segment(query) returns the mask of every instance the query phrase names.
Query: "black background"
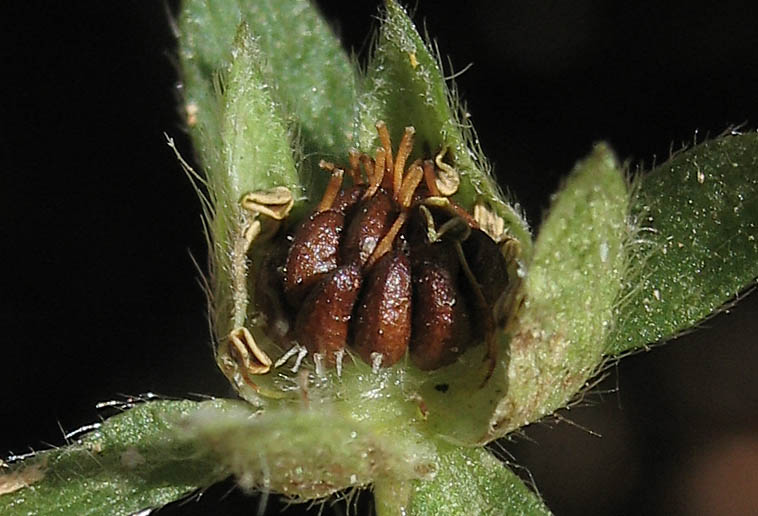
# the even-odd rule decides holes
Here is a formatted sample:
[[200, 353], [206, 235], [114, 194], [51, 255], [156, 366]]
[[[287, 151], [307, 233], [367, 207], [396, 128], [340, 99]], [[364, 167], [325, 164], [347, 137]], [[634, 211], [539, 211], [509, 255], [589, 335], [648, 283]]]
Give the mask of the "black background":
[[[203, 296], [190, 255], [205, 264], [199, 202], [164, 140], [163, 131], [175, 137], [180, 148], [190, 154], [177, 106], [174, 40], [169, 21], [175, 3], [123, 1], [50, 3], [18, 2], [4, 6], [0, 27], [3, 39], [0, 169], [3, 256], [0, 367], [0, 455], [63, 442], [62, 433], [97, 419], [96, 403], [123, 394], [155, 393], [180, 397], [192, 393], [229, 395], [228, 386], [213, 364]], [[627, 5], [601, 1], [531, 2], [469, 0], [457, 3], [419, 1], [415, 21], [424, 22], [457, 71], [474, 64], [456, 80], [499, 179], [524, 205], [535, 227], [561, 177], [598, 139], [608, 140], [622, 158], [648, 164], [666, 159], [672, 147], [719, 134], [733, 124], [758, 125], [758, 18], [749, 5], [719, 2], [699, 7], [685, 1]], [[758, 300], [755, 296], [705, 324], [706, 328], [663, 347], [625, 359], [582, 405], [561, 415], [601, 435], [602, 439], [567, 423], [534, 425], [501, 446], [531, 472], [549, 506], [558, 514], [734, 514], [758, 489], [758, 381], [755, 374]], [[345, 41], [364, 57], [378, 2], [322, 2], [318, 3]], [[209, 491], [200, 502], [169, 508], [164, 514], [253, 514], [259, 505], [225, 485]], [[279, 513], [279, 503], [269, 500], [268, 512]], [[370, 510], [366, 495], [358, 513]]]

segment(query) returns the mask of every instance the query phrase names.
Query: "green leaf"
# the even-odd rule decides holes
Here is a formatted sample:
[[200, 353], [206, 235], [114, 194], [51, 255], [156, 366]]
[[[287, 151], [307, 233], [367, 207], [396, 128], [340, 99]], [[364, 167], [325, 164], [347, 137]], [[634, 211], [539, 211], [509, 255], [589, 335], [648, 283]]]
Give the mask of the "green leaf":
[[565, 405], [596, 371], [601, 362], [606, 342], [614, 321], [614, 310], [627, 266], [625, 249], [628, 239], [628, 225], [629, 195], [624, 175], [610, 149], [605, 144], [597, 144], [588, 158], [577, 164], [560, 192], [555, 196], [549, 213], [538, 234], [534, 257], [524, 284], [524, 301], [513, 336], [508, 347], [507, 394], [499, 403], [492, 421], [493, 436], [500, 436], [535, 420]]
[[204, 0], [191, 0], [184, 2], [180, 25], [180, 49], [186, 102], [198, 107], [197, 119], [199, 132], [207, 135], [196, 140], [203, 158], [210, 149], [218, 135], [213, 115], [206, 119], [205, 113], [216, 111], [213, 100], [218, 94], [214, 84], [216, 75], [231, 59], [234, 36], [240, 24], [246, 23], [265, 59], [265, 82], [272, 88], [272, 95], [288, 120], [298, 124], [305, 154], [317, 153], [332, 159], [343, 158], [351, 145], [352, 123], [356, 103], [354, 67], [330, 29], [310, 2], [303, 0], [274, 0], [215, 2]]
[[179, 55], [181, 67], [182, 90], [187, 121], [198, 158], [205, 169], [222, 170], [221, 157], [218, 149], [221, 136], [221, 124], [224, 109], [220, 73], [227, 68], [231, 60], [232, 47], [240, 22], [237, 9], [229, 9], [230, 3], [215, 3], [200, 1], [188, 1], [183, 3], [183, 9], [179, 25]]
[[276, 89], [277, 98], [285, 105], [288, 112], [299, 125], [303, 142], [305, 154], [313, 153], [333, 159], [343, 159], [351, 146], [352, 122], [356, 105], [355, 78], [355, 68], [329, 27], [309, 1], [305, 0], [240, 0], [239, 5], [268, 62], [268, 70]]
[[635, 248], [633, 259], [637, 270], [625, 286], [625, 295], [619, 310], [620, 322], [608, 347], [608, 353], [619, 353], [671, 338], [701, 321], [754, 282], [758, 274], [758, 133], [720, 137], [680, 153], [642, 178], [633, 205], [633, 215], [640, 227], [639, 238], [644, 242]]
[[411, 516], [484, 515], [547, 515], [551, 513], [537, 495], [530, 490], [519, 478], [486, 450], [482, 448], [466, 448], [440, 443], [436, 473], [433, 479], [416, 481], [412, 483], [378, 483], [374, 490], [378, 516], [407, 515]]
[[367, 75], [362, 84], [361, 110], [357, 123], [356, 139], [362, 151], [371, 153], [378, 145], [375, 123], [380, 120], [385, 121], [394, 142], [399, 142], [406, 125], [416, 128], [414, 157], [440, 152], [444, 147], [449, 151], [444, 160], [451, 162], [461, 177], [461, 185], [453, 198], [470, 210], [477, 200], [485, 200], [505, 222], [506, 228], [521, 243], [524, 259], [530, 255], [531, 237], [528, 227], [518, 210], [506, 202], [491, 174], [470, 123], [460, 117], [455, 95], [448, 90], [436, 53], [429, 49], [403, 8], [393, 0], [386, 0], [386, 13]]
[[72, 444], [56, 449], [40, 452], [29, 458], [11, 465], [8, 471], [0, 474], [0, 493], [11, 491], [10, 485], [21, 488], [0, 496], [0, 513], [5, 515], [92, 514], [126, 515], [149, 508], [160, 507], [229, 476], [214, 460], [198, 451], [196, 444], [181, 437], [180, 420], [200, 408], [211, 407], [220, 414], [236, 406], [237, 402], [220, 400], [205, 402], [179, 401], [149, 401], [105, 421], [97, 428]]

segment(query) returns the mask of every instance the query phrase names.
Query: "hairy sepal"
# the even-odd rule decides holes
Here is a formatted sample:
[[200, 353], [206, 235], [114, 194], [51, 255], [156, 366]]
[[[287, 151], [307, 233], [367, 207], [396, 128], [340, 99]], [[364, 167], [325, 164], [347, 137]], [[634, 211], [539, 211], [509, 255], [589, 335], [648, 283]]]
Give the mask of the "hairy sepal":
[[550, 211], [540, 230], [535, 246], [535, 254], [523, 287], [523, 304], [510, 340], [501, 350], [507, 358], [506, 377], [502, 380], [507, 389], [492, 417], [488, 439], [502, 436], [566, 405], [597, 370], [602, 361], [607, 339], [614, 325], [615, 310], [628, 264], [625, 251], [630, 231], [628, 223], [629, 195], [625, 177], [610, 149], [605, 144], [598, 144], [587, 158], [577, 164], [562, 189], [554, 197]]
[[447, 441], [468, 445], [485, 443], [542, 417], [565, 405], [597, 370], [602, 360], [605, 342], [614, 322], [614, 310], [627, 266], [625, 251], [629, 233], [628, 220], [629, 196], [626, 179], [613, 154], [604, 144], [599, 144], [587, 158], [577, 164], [561, 190], [553, 197], [551, 209], [541, 229], [535, 245], [535, 254], [517, 295], [513, 322], [496, 333], [497, 361], [490, 375], [486, 376], [486, 349], [480, 347], [469, 350], [456, 363], [425, 375], [420, 392], [428, 408], [427, 431]]
[[[212, 246], [211, 295], [214, 329], [219, 340], [223, 342], [232, 330], [249, 324], [249, 309], [254, 296], [249, 279], [254, 277], [257, 260], [250, 261], [248, 255], [266, 256], [267, 234], [279, 223], [267, 216], [244, 209], [241, 203], [243, 196], [251, 192], [258, 192], [277, 187], [286, 187], [295, 201], [295, 209], [302, 207], [305, 197], [292, 152], [292, 143], [285, 120], [280, 116], [281, 111], [272, 96], [272, 87], [264, 75], [265, 60], [246, 25], [242, 24], [238, 29], [232, 53], [232, 60], [223, 75], [224, 87], [221, 102], [223, 106], [219, 138], [220, 158], [216, 168], [210, 167], [206, 169], [208, 189], [212, 205], [210, 227]], [[222, 367], [243, 396], [252, 401], [259, 395], [241, 376]], [[261, 234], [248, 246], [245, 235], [256, 221], [262, 224]], [[259, 346], [270, 354], [276, 350], [256, 332]], [[273, 378], [263, 375], [255, 379], [264, 388], [272, 386]], [[220, 363], [226, 359], [222, 356], [217, 356]]]
[[323, 498], [344, 489], [356, 486], [364, 486], [389, 478], [402, 482], [429, 477], [434, 471], [433, 459], [424, 448], [415, 447], [412, 442], [393, 432], [377, 432], [375, 427], [347, 417], [334, 407], [321, 406], [318, 410], [311, 410], [304, 406], [290, 406], [284, 409], [255, 413], [243, 408], [232, 412], [220, 414], [213, 410], [194, 414], [187, 422], [185, 429], [190, 440], [200, 443], [228, 469], [234, 473], [239, 484], [246, 489], [274, 491], [301, 501]]
[[390, 130], [393, 141], [399, 141], [405, 127], [412, 126], [416, 129], [416, 149], [429, 150], [435, 154], [447, 148], [443, 161], [452, 165], [460, 176], [460, 186], [453, 198], [471, 211], [477, 201], [482, 202], [503, 219], [508, 233], [521, 244], [521, 255], [526, 263], [531, 252], [531, 233], [516, 204], [507, 202], [491, 174], [490, 167], [483, 155], [470, 122], [461, 116], [455, 93], [449, 90], [436, 52], [432, 51], [416, 29], [403, 7], [393, 0], [386, 0], [386, 9], [368, 71], [358, 87], [361, 93], [356, 120], [356, 141], [361, 151], [372, 152], [378, 145], [375, 124], [382, 119]]

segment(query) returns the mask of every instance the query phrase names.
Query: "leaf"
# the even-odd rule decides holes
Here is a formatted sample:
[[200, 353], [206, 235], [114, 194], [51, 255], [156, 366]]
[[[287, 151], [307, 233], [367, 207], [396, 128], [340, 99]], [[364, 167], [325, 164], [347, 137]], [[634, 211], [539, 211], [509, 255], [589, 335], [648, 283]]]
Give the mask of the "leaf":
[[367, 74], [361, 85], [362, 93], [356, 138], [362, 151], [370, 153], [378, 146], [375, 124], [382, 119], [390, 130], [393, 141], [398, 142], [406, 126], [412, 126], [416, 129], [415, 144], [416, 154], [438, 153], [444, 148], [449, 149], [445, 161], [451, 162], [461, 177], [461, 185], [453, 198], [470, 210], [477, 200], [484, 199], [505, 222], [506, 228], [521, 244], [524, 258], [528, 259], [531, 247], [531, 237], [528, 226], [516, 208], [505, 201], [490, 172], [469, 122], [459, 116], [455, 95], [448, 90], [436, 53], [429, 49], [403, 8], [393, 0], [386, 0], [386, 13]]
[[329, 27], [309, 1], [305, 0], [240, 0], [239, 5], [268, 62], [269, 75], [275, 84], [277, 96], [300, 127], [305, 154], [313, 153], [333, 159], [343, 159], [351, 145], [352, 123], [356, 103], [355, 80], [355, 68]]
[[633, 203], [633, 215], [640, 226], [639, 238], [644, 242], [635, 248], [633, 259], [637, 270], [625, 286], [625, 295], [618, 311], [620, 321], [608, 346], [608, 353], [620, 353], [673, 337], [701, 321], [754, 282], [758, 274], [758, 133], [720, 137], [680, 153], [642, 178]]
[[205, 402], [179, 401], [149, 401], [105, 421], [97, 428], [72, 444], [56, 449], [41, 452], [12, 465], [7, 473], [0, 474], [0, 486], [8, 486], [14, 479], [30, 485], [0, 496], [0, 513], [5, 515], [90, 514], [126, 515], [146, 509], [160, 507], [229, 476], [215, 461], [199, 452], [196, 444], [181, 437], [180, 424], [181, 419], [203, 407], [213, 407], [219, 414], [236, 406], [239, 402], [218, 400]]
[[216, 113], [213, 99], [217, 97], [216, 76], [231, 59], [234, 37], [240, 24], [245, 22], [265, 58], [264, 75], [272, 96], [279, 104], [283, 115], [290, 121], [298, 124], [305, 154], [315, 153], [333, 159], [343, 158], [349, 148], [356, 100], [354, 67], [330, 29], [313, 6], [307, 0], [274, 0], [215, 2], [204, 0], [190, 0], [184, 3], [180, 23], [180, 48], [186, 103], [198, 107], [196, 118], [200, 135], [195, 141], [204, 158], [218, 137], [214, 116], [206, 118], [205, 113]]
[[421, 480], [410, 483], [378, 483], [374, 490], [378, 516], [389, 516], [405, 514], [410, 516], [483, 515], [547, 515], [551, 513], [537, 495], [530, 490], [517, 476], [483, 448], [466, 448], [440, 443], [436, 474], [432, 480]]
[[181, 67], [182, 90], [187, 123], [200, 162], [206, 170], [223, 170], [220, 153], [218, 149], [221, 136], [221, 126], [224, 107], [219, 74], [230, 64], [233, 43], [241, 22], [237, 8], [229, 9], [231, 3], [216, 3], [189, 0], [183, 3], [183, 9], [179, 25], [179, 55]]
[[534, 256], [523, 288], [524, 300], [508, 350], [507, 394], [499, 403], [491, 423], [492, 435], [498, 437], [535, 420], [565, 405], [597, 370], [602, 360], [605, 344], [613, 324], [614, 310], [626, 270], [625, 246], [628, 240], [628, 223], [629, 195], [624, 175], [610, 149], [604, 144], [598, 144], [587, 158], [577, 164], [562, 189], [554, 197], [550, 211], [538, 234]]

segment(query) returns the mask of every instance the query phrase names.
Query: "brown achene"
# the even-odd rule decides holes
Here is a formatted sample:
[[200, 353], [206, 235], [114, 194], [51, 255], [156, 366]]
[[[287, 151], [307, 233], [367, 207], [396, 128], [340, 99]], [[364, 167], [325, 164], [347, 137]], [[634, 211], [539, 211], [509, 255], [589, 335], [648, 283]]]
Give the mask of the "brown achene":
[[[324, 193], [313, 212], [294, 229], [284, 261], [267, 273], [278, 274], [284, 289], [285, 318], [287, 331], [278, 333], [281, 347], [290, 348], [283, 361], [294, 354], [292, 346], [300, 348], [300, 357], [310, 353], [317, 365], [337, 365], [339, 373], [345, 353], [350, 350], [375, 368], [392, 366], [407, 357], [421, 370], [433, 370], [452, 363], [471, 345], [489, 341], [494, 328], [493, 308], [500, 294], [506, 290], [508, 279], [506, 263], [498, 245], [478, 225], [474, 217], [449, 197], [451, 183], [457, 188], [459, 177], [451, 165], [441, 162], [445, 150], [434, 158], [411, 160], [415, 128], [406, 127], [395, 154], [386, 124], [376, 123], [380, 144], [373, 157], [357, 151], [349, 152], [347, 169], [322, 161], [319, 165], [331, 175]], [[264, 312], [271, 307], [259, 306]]]

